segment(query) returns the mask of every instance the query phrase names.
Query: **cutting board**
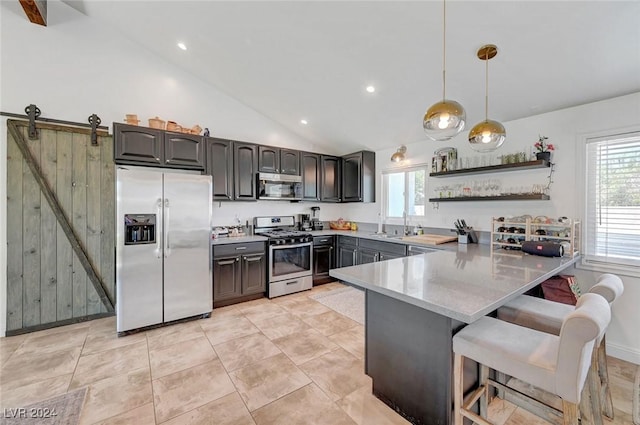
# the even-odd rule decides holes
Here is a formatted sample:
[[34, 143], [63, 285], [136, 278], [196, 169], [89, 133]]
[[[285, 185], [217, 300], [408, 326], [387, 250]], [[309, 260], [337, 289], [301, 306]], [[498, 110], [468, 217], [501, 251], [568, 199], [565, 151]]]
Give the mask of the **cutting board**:
[[457, 236], [448, 236], [428, 234], [423, 234], [425, 235], [406, 236], [401, 239], [410, 242], [429, 245], [436, 245], [445, 243], [450, 242], [457, 241]]

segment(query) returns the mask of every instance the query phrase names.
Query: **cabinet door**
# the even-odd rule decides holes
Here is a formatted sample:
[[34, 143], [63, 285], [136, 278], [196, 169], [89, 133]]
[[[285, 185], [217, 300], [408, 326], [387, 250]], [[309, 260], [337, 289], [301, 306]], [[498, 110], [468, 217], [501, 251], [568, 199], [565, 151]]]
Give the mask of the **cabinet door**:
[[201, 136], [178, 133], [172, 133], [166, 132], [164, 135], [165, 165], [168, 167], [198, 169], [203, 170], [205, 163], [205, 149], [203, 139]]
[[296, 150], [288, 149], [280, 149], [280, 174], [296, 175], [300, 175], [300, 152]]
[[234, 178], [234, 200], [256, 200], [256, 177], [258, 161], [257, 160], [257, 149], [256, 145], [239, 142], [234, 142], [234, 169], [235, 173]]
[[313, 279], [314, 283], [322, 283], [333, 279], [329, 275], [329, 270], [333, 268], [333, 246], [329, 245], [323, 245], [321, 246], [314, 246], [313, 269]]
[[258, 171], [268, 173], [279, 173], [280, 165], [280, 149], [272, 147], [266, 146], [259, 146], [258, 149], [259, 154], [258, 161]]
[[340, 157], [321, 155], [321, 201], [330, 202], [340, 202], [341, 200], [340, 194], [341, 184], [341, 176]]
[[372, 263], [378, 261], [378, 251], [372, 250], [365, 248], [359, 248], [358, 251], [358, 264], [363, 264]]
[[266, 291], [266, 253], [244, 254], [241, 259], [242, 265], [242, 294], [245, 295], [258, 293]]
[[338, 259], [339, 267], [346, 267], [350, 266], [357, 265], [357, 248], [354, 246], [338, 246]]
[[319, 187], [321, 175], [320, 155], [306, 152], [301, 152], [301, 162], [303, 186], [303, 200], [319, 200]]
[[233, 200], [233, 142], [226, 140], [211, 138], [206, 138], [206, 152], [207, 174], [212, 175], [213, 196], [213, 200]]
[[152, 164], [159, 165], [164, 164], [164, 152], [162, 140], [162, 131], [148, 128], [117, 123], [114, 123], [114, 162], [119, 163], [132, 164], [139, 163], [146, 165]]
[[362, 155], [359, 153], [342, 157], [342, 202], [362, 202], [362, 177], [361, 173], [362, 167]]
[[213, 296], [214, 302], [238, 297], [242, 295], [240, 259], [240, 256], [231, 256], [229, 257], [214, 257], [213, 264]]

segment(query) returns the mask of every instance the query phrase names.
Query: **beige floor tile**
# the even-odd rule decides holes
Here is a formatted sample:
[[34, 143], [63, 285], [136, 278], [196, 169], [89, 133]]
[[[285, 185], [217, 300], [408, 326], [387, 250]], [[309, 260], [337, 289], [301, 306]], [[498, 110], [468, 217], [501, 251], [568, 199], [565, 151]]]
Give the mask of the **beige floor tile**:
[[371, 388], [371, 378], [364, 374], [364, 365], [362, 360], [357, 358], [346, 351], [342, 349], [338, 349], [302, 364], [300, 367], [318, 386], [321, 389], [334, 401], [341, 399], [361, 387]]
[[359, 425], [407, 425], [410, 423], [373, 395], [370, 387], [362, 387], [335, 403], [342, 409]]
[[184, 341], [202, 336], [203, 332], [198, 320], [184, 323], [175, 324], [148, 331], [146, 332], [149, 349], [152, 350], [158, 349]]
[[113, 317], [108, 317], [91, 321], [90, 323], [89, 334], [96, 333], [101, 333], [107, 331], [112, 331], [113, 333], [117, 333], [116, 324], [116, 316], [111, 316]]
[[242, 312], [244, 312], [244, 310], [249, 309], [258, 305], [267, 304], [273, 303], [272, 302], [269, 298], [263, 297], [264, 298], [259, 298], [255, 300], [248, 301], [233, 305], [236, 307]]
[[320, 314], [325, 313], [332, 311], [331, 309], [320, 303], [307, 297], [302, 298], [294, 299], [279, 304], [290, 313], [299, 317], [303, 318]]
[[6, 390], [23, 386], [56, 377], [73, 373], [80, 356], [81, 347], [76, 347], [60, 351], [39, 353], [39, 352], [17, 355], [12, 355], [10, 359], [4, 364], [0, 373], [0, 380], [2, 387]]
[[91, 329], [87, 337], [82, 352], [83, 356], [130, 345], [144, 341], [146, 342], [146, 337], [145, 333], [138, 333], [120, 337], [118, 337], [114, 327], [112, 330], [102, 329], [98, 326], [95, 331]]
[[316, 385], [312, 383], [265, 406], [253, 412], [254, 419], [257, 425], [354, 425], [355, 423], [346, 413], [332, 402], [327, 397]]
[[258, 333], [229, 341], [214, 346], [215, 350], [227, 371], [232, 371], [251, 364], [280, 353], [280, 349], [262, 334]]
[[266, 318], [259, 322], [256, 322], [256, 325], [266, 337], [272, 340], [288, 335], [306, 330], [310, 328], [307, 324], [302, 321], [297, 317], [289, 313], [286, 313]]
[[205, 334], [211, 343], [211, 344], [215, 345], [238, 338], [258, 333], [261, 331], [250, 321], [243, 316], [237, 317], [223, 317], [215, 320], [209, 319], [201, 325], [205, 332]]
[[332, 335], [328, 338], [356, 357], [360, 359], [364, 359], [364, 326], [359, 325], [347, 330]]
[[157, 423], [161, 423], [220, 398], [235, 391], [234, 386], [219, 360], [215, 360], [204, 364], [153, 380], [153, 389]]
[[314, 329], [309, 329], [302, 332], [291, 334], [273, 341], [297, 366], [338, 348], [336, 344], [324, 336]]
[[31, 335], [26, 339], [14, 353], [15, 355], [19, 356], [32, 353], [48, 353], [65, 350], [72, 348], [82, 348], [88, 333], [89, 325], [82, 327], [75, 327], [70, 329], [66, 332], [62, 331], [61, 328], [55, 328], [56, 332], [50, 333], [41, 333], [37, 336]]
[[303, 318], [306, 323], [324, 335], [328, 336], [345, 331], [360, 324], [332, 310], [331, 311], [324, 313]]
[[94, 425], [128, 425], [132, 424], [139, 425], [155, 425], [155, 415], [153, 403], [148, 403], [141, 406], [120, 414], [99, 422]]
[[252, 323], [257, 324], [268, 318], [287, 313], [284, 309], [275, 303], [268, 302], [259, 304], [249, 307], [245, 308], [241, 307], [241, 309], [246, 318], [248, 318]]
[[66, 393], [72, 376], [72, 374], [67, 374], [47, 379], [23, 386], [12, 388], [0, 384], [0, 408], [23, 407], [30, 404], [58, 396]]
[[243, 315], [238, 305], [231, 305], [229, 306], [214, 308], [211, 315], [210, 319], [204, 319], [199, 322], [201, 326], [208, 321], [214, 319], [216, 320], [220, 318], [227, 317], [237, 317]]
[[0, 337], [0, 368], [5, 363], [24, 341], [26, 339], [26, 335], [18, 335], [20, 336], [6, 337]]
[[153, 397], [149, 368], [143, 368], [128, 373], [99, 381], [89, 385], [80, 420], [80, 425], [92, 424], [130, 411], [146, 404], [152, 403]]
[[69, 390], [76, 389], [101, 380], [143, 368], [149, 369], [148, 354], [146, 340], [141, 342], [123, 347], [117, 348], [80, 357], [70, 385]]
[[488, 416], [492, 422], [496, 425], [504, 425], [511, 415], [513, 414], [517, 407], [513, 404], [509, 402], [502, 399], [496, 397], [488, 406]]
[[269, 403], [310, 383], [311, 380], [283, 354], [279, 354], [272, 357], [266, 358], [262, 362], [231, 372], [230, 376], [239, 393], [251, 412]]
[[316, 286], [315, 285], [309, 295], [311, 295], [322, 292], [326, 292], [347, 287], [349, 286], [344, 284], [343, 284], [338, 281], [334, 281], [329, 283]]
[[233, 393], [179, 416], [167, 422], [162, 425], [256, 425], [251, 415], [237, 392]]
[[517, 408], [505, 423], [505, 425], [550, 425], [550, 423], [535, 415], [522, 408]]
[[27, 334], [27, 338], [38, 338], [44, 336], [62, 333], [66, 333], [80, 329], [85, 329], [88, 331], [93, 321], [85, 321], [83, 322], [76, 323], [68, 325], [59, 326]]
[[217, 356], [212, 347], [208, 339], [203, 335], [203, 336], [179, 343], [157, 350], [153, 350], [149, 351], [152, 379], [154, 379], [180, 371], [204, 363], [217, 359]]

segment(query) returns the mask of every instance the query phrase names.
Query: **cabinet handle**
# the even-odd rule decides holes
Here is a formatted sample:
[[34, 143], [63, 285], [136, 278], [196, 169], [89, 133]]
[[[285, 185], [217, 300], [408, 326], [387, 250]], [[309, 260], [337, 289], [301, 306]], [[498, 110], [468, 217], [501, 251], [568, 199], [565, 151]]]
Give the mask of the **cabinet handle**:
[[172, 161], [169, 159], [165, 161], [168, 163], [169, 163]]
[[326, 242], [329, 240], [327, 239], [323, 239], [318, 242]]
[[296, 283], [298, 283], [297, 279], [296, 281], [287, 282], [286, 285], [298, 284]]
[[235, 250], [246, 250], [247, 248], [246, 246], [242, 246], [240, 247], [236, 247]]
[[237, 257], [235, 261], [238, 262], [241, 260], [238, 258]]

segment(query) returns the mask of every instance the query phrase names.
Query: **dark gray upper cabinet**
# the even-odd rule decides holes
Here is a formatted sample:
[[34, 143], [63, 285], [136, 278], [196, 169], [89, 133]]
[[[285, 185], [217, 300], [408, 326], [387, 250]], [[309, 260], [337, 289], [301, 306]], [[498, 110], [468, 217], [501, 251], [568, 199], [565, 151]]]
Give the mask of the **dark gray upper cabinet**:
[[300, 152], [303, 187], [303, 200], [312, 200], [316, 201], [320, 200], [319, 192], [319, 188], [321, 177], [321, 172], [320, 155], [318, 154], [306, 152]]
[[300, 175], [299, 160], [300, 162], [299, 151], [290, 149], [272, 147], [270, 146], [259, 146], [258, 150], [259, 154], [258, 167], [260, 172], [281, 174]]
[[233, 200], [234, 195], [233, 152], [233, 142], [227, 140], [212, 138], [205, 138], [206, 148], [206, 152], [207, 174], [212, 175], [213, 200]]
[[341, 158], [333, 156], [321, 155], [321, 175], [320, 196], [320, 200], [326, 202], [341, 202], [341, 196], [340, 192], [341, 188]]
[[203, 137], [189, 134], [167, 132], [160, 130], [118, 123], [114, 123], [114, 159], [115, 163], [138, 165], [153, 165], [171, 168], [192, 169], [203, 170], [205, 166], [205, 149]]
[[257, 145], [240, 142], [233, 142], [234, 158], [234, 200], [256, 200], [256, 176], [258, 168], [258, 152]]
[[202, 136], [179, 133], [164, 132], [164, 145], [165, 163], [166, 167], [200, 169], [202, 171], [205, 167], [205, 144]]
[[162, 131], [148, 128], [118, 123], [114, 123], [114, 160], [116, 163], [149, 165], [156, 165], [160, 166], [164, 164], [164, 147], [162, 143]]
[[342, 157], [342, 202], [375, 202], [375, 153], [368, 151], [362, 151], [347, 155]]

